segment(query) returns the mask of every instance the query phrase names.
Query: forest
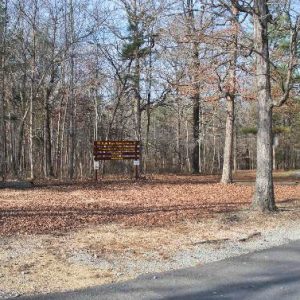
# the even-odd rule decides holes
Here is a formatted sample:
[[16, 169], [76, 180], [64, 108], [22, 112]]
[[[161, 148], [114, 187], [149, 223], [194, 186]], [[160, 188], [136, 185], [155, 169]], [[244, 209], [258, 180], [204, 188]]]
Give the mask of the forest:
[[0, 299], [252, 299], [300, 299], [300, 4], [300, 0], [0, 0]]
[[[31, 179], [39, 178], [84, 179], [93, 177], [93, 144], [95, 140], [136, 140], [141, 142], [142, 152], [140, 170], [142, 174], [167, 173], [221, 174], [223, 183], [232, 183], [232, 173], [238, 170], [257, 169], [256, 198], [261, 209], [275, 209], [272, 175], [274, 169], [300, 169], [300, 93], [299, 53], [300, 7], [296, 0], [253, 1], [223, 0], [45, 0], [0, 0], [0, 171], [3, 180], [14, 178]], [[123, 174], [130, 172], [133, 167], [132, 161], [101, 162], [102, 173]]]

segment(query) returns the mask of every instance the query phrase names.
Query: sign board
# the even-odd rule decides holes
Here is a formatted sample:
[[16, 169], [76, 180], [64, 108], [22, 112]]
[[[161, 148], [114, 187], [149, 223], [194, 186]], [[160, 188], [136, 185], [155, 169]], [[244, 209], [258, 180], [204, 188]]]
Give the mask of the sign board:
[[138, 161], [140, 157], [140, 145], [139, 141], [95, 141], [94, 144], [94, 159], [95, 161], [106, 160], [126, 160], [130, 159]]
[[134, 166], [139, 166], [140, 165], [140, 161], [138, 160], [134, 160]]
[[99, 166], [99, 161], [94, 161], [94, 170], [99, 170], [100, 164]]

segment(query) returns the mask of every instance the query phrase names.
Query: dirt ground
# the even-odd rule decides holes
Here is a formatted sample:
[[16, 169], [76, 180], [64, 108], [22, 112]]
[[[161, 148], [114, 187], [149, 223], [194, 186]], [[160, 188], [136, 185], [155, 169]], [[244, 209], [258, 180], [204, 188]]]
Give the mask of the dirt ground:
[[[261, 239], [269, 233], [299, 225], [300, 215], [300, 186], [295, 178], [288, 173], [279, 172], [275, 174], [275, 191], [279, 212], [265, 216], [249, 211], [253, 190], [254, 173], [242, 171], [236, 178], [236, 183], [226, 186], [219, 184], [217, 176], [185, 176], [165, 175], [155, 176], [136, 183], [126, 180], [105, 179], [100, 183], [86, 182], [68, 184], [43, 182], [31, 189], [0, 189], [0, 298], [22, 294], [46, 293], [52, 291], [61, 291], [130, 279], [144, 273], [162, 271], [204, 263], [214, 250], [221, 247], [228, 241], [241, 244], [247, 241]], [[194, 251], [201, 251], [202, 256], [193, 258]]]

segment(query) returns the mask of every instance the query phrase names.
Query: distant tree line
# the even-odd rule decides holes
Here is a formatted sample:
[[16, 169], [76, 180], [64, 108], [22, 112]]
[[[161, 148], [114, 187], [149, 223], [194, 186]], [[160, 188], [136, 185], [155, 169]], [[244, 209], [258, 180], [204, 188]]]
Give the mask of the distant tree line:
[[[300, 99], [299, 48], [300, 8], [296, 0], [289, 1], [187, 0], [117, 0], [113, 1], [65, 0], [0, 0], [0, 172], [3, 180], [11, 178], [48, 178], [69, 179], [90, 178], [93, 173], [93, 155], [92, 148], [94, 140], [140, 140], [142, 145], [141, 172], [180, 172], [200, 174], [222, 174], [222, 183], [232, 183], [232, 173], [238, 169], [257, 169], [257, 183], [254, 205], [262, 210], [275, 210], [272, 169], [300, 168]], [[132, 162], [103, 162], [102, 171], [112, 173], [132, 169]]]

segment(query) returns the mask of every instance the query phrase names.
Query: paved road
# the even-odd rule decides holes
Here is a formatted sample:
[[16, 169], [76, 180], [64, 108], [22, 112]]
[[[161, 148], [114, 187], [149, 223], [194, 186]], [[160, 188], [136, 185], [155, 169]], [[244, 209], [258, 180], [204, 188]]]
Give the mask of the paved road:
[[30, 297], [21, 298], [21, 299], [34, 300], [38, 299], [45, 300], [59, 300], [63, 299], [74, 300], [98, 300], [106, 299], [113, 300], [170, 299], [176, 300], [215, 299], [240, 299], [244, 300], [253, 299], [270, 299], [274, 300], [291, 299], [300, 299], [300, 239], [299, 241], [271, 249], [213, 263], [202, 266], [165, 273], [142, 276], [135, 280], [120, 284], [108, 285], [72, 292], [54, 294], [42, 296]]

